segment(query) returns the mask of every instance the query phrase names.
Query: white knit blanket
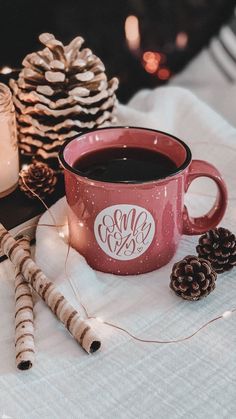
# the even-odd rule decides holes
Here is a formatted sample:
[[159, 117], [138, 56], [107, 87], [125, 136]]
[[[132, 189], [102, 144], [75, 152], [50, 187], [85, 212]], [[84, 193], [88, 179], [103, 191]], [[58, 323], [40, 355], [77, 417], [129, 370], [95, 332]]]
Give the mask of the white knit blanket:
[[[18, 419], [53, 418], [105, 418], [110, 419], [145, 418], [170, 419], [189, 418], [232, 419], [236, 417], [236, 351], [236, 334], [235, 329], [236, 315], [226, 321], [220, 320], [184, 343], [165, 345], [139, 343], [123, 333], [95, 321], [92, 322], [101, 336], [103, 345], [100, 352], [89, 356], [76, 344], [41, 301], [36, 301], [35, 312], [37, 359], [34, 369], [26, 373], [14, 373], [13, 326], [13, 289], [9, 287], [9, 282], [4, 279], [0, 282], [1, 326], [0, 413]], [[155, 272], [135, 277], [122, 277], [93, 271], [82, 256], [71, 249], [67, 265], [67, 273], [71, 280], [70, 284], [65, 274], [65, 263], [67, 246], [54, 227], [37, 227], [36, 261], [47, 275], [53, 280], [77, 309], [82, 311], [78, 300], [79, 294], [90, 314], [115, 323], [142, 338], [170, 339], [177, 338], [190, 334], [208, 320], [236, 306], [236, 270], [218, 276], [216, 291], [200, 302], [187, 302], [175, 296], [169, 288], [169, 278], [172, 264], [187, 254], [194, 254], [198, 238], [184, 236], [173, 260], [166, 266]], [[227, 212], [221, 225], [235, 231], [236, 209], [235, 167], [236, 161], [236, 130], [206, 105], [186, 90], [173, 87], [139, 92], [127, 106], [118, 106], [119, 124], [157, 128], [174, 134], [188, 143], [195, 158], [205, 159], [216, 165], [223, 174], [228, 186], [230, 198]], [[186, 197], [186, 202], [192, 214], [199, 215], [208, 210], [214, 201], [215, 187], [210, 181], [201, 181], [192, 186]], [[66, 219], [66, 204], [63, 198], [51, 208], [57, 223], [64, 223]], [[52, 223], [51, 215], [47, 211], [41, 218], [40, 223]]]

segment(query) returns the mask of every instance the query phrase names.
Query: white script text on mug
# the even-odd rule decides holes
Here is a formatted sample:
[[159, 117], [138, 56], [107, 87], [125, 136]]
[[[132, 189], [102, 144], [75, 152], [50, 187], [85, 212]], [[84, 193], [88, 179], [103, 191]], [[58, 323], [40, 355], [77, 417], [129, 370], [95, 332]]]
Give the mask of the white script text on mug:
[[125, 204], [121, 204], [108, 207], [102, 210], [97, 216], [94, 223], [94, 233], [98, 244], [105, 253], [114, 259], [123, 260], [129, 260], [137, 258], [147, 250], [151, 244], [155, 233], [155, 222], [150, 212], [140, 206]]

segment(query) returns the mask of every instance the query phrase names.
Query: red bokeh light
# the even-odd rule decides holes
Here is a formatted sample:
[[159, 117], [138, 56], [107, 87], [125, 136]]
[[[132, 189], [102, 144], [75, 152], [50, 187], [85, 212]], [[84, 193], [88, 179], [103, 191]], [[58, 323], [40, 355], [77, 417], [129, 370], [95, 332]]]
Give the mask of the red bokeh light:
[[142, 57], [142, 61], [144, 68], [148, 73], [153, 74], [155, 73], [158, 78], [162, 80], [167, 80], [170, 76], [170, 70], [167, 68], [162, 66], [166, 61], [166, 55], [162, 53], [151, 51], [147, 51], [145, 52], [144, 52]]
[[150, 51], [146, 51], [143, 55], [143, 59], [146, 63], [147, 62], [150, 60], [151, 60], [155, 59], [155, 55], [154, 53]]
[[157, 75], [159, 79], [164, 81], [169, 79], [171, 74], [170, 70], [167, 68], [162, 68], [158, 70]]
[[144, 67], [147, 72], [153, 74], [151, 73], [155, 73], [157, 71], [159, 63], [157, 62], [147, 62]]
[[146, 51], [143, 55], [143, 61], [144, 67], [147, 72], [152, 74], [156, 72], [157, 71], [161, 60], [161, 56], [158, 52]]

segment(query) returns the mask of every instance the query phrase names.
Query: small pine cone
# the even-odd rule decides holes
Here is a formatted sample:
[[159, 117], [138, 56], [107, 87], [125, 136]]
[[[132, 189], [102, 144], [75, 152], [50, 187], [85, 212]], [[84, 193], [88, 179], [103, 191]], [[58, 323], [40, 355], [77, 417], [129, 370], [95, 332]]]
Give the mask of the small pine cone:
[[42, 162], [35, 161], [26, 168], [20, 171], [19, 184], [20, 190], [24, 192], [29, 198], [33, 199], [37, 198], [37, 195], [42, 199], [51, 194], [54, 190], [57, 182], [57, 178], [53, 170], [46, 164]]
[[189, 255], [182, 260], [174, 264], [171, 275], [170, 288], [179, 296], [187, 300], [198, 300], [202, 298], [207, 296], [215, 287], [215, 283], [217, 276], [216, 272], [212, 268], [211, 264], [204, 259]]
[[234, 234], [227, 229], [221, 227], [210, 230], [199, 238], [199, 243], [196, 249], [199, 256], [209, 260], [214, 270], [218, 273], [222, 273], [231, 269], [236, 265], [236, 239]]

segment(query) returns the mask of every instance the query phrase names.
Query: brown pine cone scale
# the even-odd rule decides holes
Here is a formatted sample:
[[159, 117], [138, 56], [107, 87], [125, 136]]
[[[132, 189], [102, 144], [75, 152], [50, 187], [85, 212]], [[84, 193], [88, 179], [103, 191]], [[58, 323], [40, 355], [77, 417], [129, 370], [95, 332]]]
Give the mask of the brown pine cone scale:
[[236, 240], [235, 236], [232, 232], [224, 228], [220, 227], [209, 231], [201, 236], [199, 239], [199, 243], [196, 249], [199, 256], [204, 258], [208, 260], [211, 264], [213, 268], [217, 273], [221, 273], [225, 271], [231, 270], [236, 264]]
[[195, 301], [207, 296], [211, 292], [215, 289], [215, 283], [217, 276], [216, 272], [212, 268], [211, 264], [204, 259], [195, 256], [189, 255], [182, 260], [174, 264], [171, 275], [170, 288], [179, 296], [187, 300]]

